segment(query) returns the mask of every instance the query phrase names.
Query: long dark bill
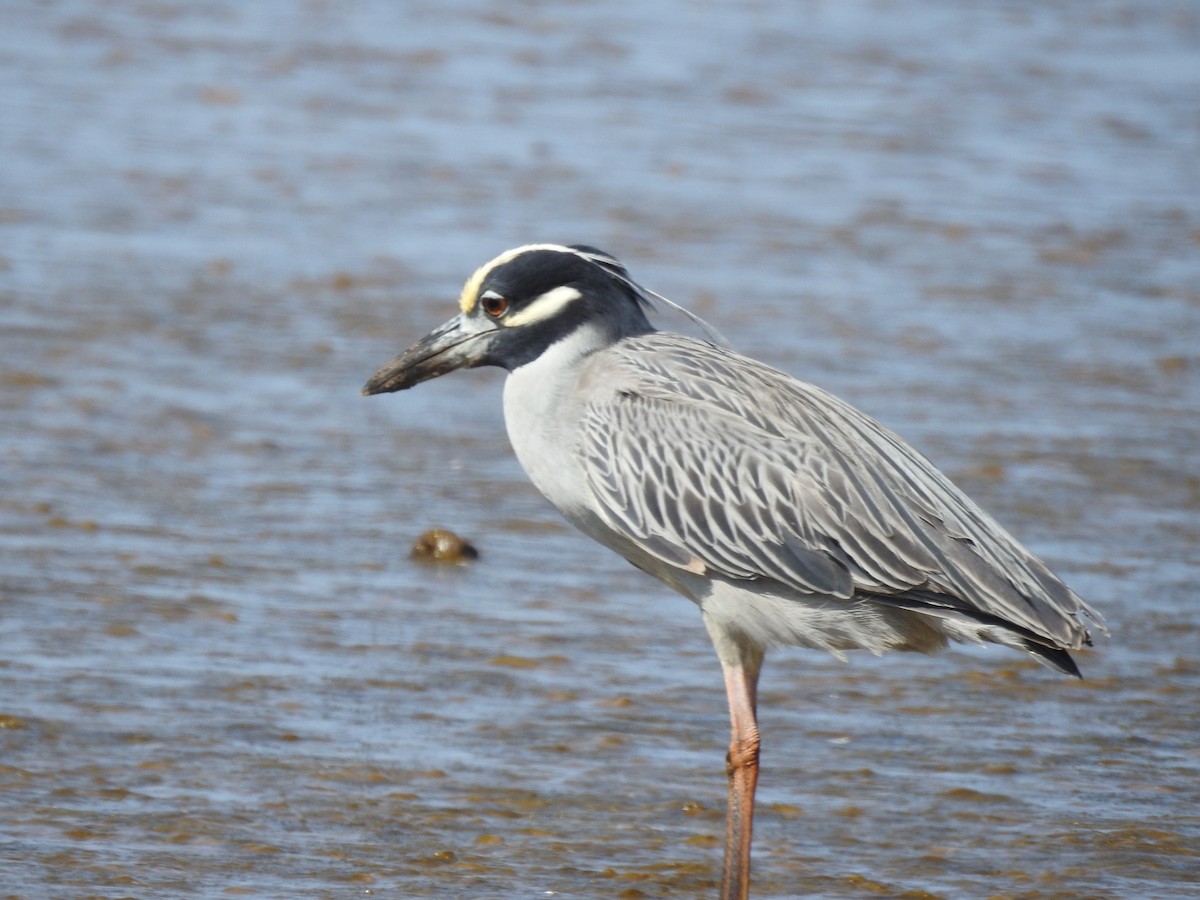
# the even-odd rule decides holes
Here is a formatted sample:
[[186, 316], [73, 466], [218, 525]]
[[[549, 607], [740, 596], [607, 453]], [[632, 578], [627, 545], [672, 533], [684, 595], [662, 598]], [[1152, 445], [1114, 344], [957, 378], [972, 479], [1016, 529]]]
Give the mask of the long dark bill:
[[417, 342], [377, 371], [362, 388], [362, 394], [366, 396], [403, 390], [458, 369], [477, 366], [485, 361], [490, 336], [495, 334], [494, 330], [473, 330], [462, 315], [458, 315]]

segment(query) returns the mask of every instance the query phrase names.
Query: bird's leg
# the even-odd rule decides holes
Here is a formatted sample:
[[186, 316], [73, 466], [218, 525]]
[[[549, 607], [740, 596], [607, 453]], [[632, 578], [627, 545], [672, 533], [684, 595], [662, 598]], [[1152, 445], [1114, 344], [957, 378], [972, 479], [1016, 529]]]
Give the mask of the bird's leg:
[[729, 787], [724, 868], [720, 900], [746, 900], [749, 896], [752, 830], [755, 791], [758, 776], [760, 739], [756, 719], [756, 694], [757, 670], [750, 671], [740, 666], [725, 666], [725, 681], [731, 716], [732, 734], [726, 765]]
[[731, 741], [727, 762], [729, 788], [724, 865], [720, 900], [746, 900], [749, 896], [752, 828], [755, 790], [758, 776], [760, 739], [756, 718], [757, 683], [762, 660], [762, 651], [756, 648], [732, 645], [728, 638], [719, 640], [713, 635], [722, 664], [731, 720]]

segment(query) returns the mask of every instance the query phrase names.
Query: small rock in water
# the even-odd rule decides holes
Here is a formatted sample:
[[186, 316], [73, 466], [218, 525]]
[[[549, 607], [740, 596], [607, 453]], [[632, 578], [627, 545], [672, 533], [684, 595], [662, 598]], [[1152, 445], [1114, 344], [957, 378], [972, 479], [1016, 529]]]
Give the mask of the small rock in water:
[[453, 532], [445, 529], [434, 528], [425, 532], [414, 542], [411, 553], [412, 558], [424, 561], [438, 563], [463, 563], [477, 558], [479, 554], [474, 546]]

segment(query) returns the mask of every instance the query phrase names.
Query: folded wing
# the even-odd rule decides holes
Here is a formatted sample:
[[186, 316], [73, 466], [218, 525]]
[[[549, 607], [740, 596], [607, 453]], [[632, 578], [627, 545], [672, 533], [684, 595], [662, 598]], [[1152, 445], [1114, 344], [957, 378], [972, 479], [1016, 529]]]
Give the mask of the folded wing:
[[592, 491], [608, 523], [660, 560], [685, 568], [697, 565], [732, 579], [771, 579], [793, 591], [850, 601], [857, 595], [933, 615], [1008, 628], [1032, 643], [1071, 648], [1089, 642], [1078, 613], [1098, 618], [1074, 593], [915, 450], [877, 422], [825, 392], [750, 360], [687, 338], [659, 333], [627, 342], [604, 377], [611, 386], [588, 405], [580, 452]]

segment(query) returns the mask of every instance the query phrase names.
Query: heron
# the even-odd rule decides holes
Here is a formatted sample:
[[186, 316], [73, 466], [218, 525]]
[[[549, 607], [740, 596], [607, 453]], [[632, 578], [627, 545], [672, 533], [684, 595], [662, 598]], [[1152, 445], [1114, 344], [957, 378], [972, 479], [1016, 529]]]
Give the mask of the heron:
[[936, 652], [951, 642], [995, 643], [1022, 650], [1054, 671], [1080, 676], [1070, 651], [1092, 644], [1088, 624], [1106, 634], [1101, 617], [928, 460], [895, 433], [840, 398], [726, 347], [710, 330], [705, 338], [657, 330], [647, 314], [658, 304], [689, 311], [638, 283], [616, 257], [589, 245], [528, 244], [503, 252], [474, 271], [461, 290], [458, 313], [377, 371], [362, 390], [367, 395], [399, 391], [459, 369], [490, 366], [507, 370], [503, 398], [506, 429], [517, 459], [534, 485], [576, 528], [696, 603], [722, 668], [732, 730], [727, 759], [728, 798], [721, 899], [744, 900], [749, 896], [751, 839], [761, 740], [757, 721], [757, 684], [767, 649], [788, 644], [844, 655], [847, 650]]

